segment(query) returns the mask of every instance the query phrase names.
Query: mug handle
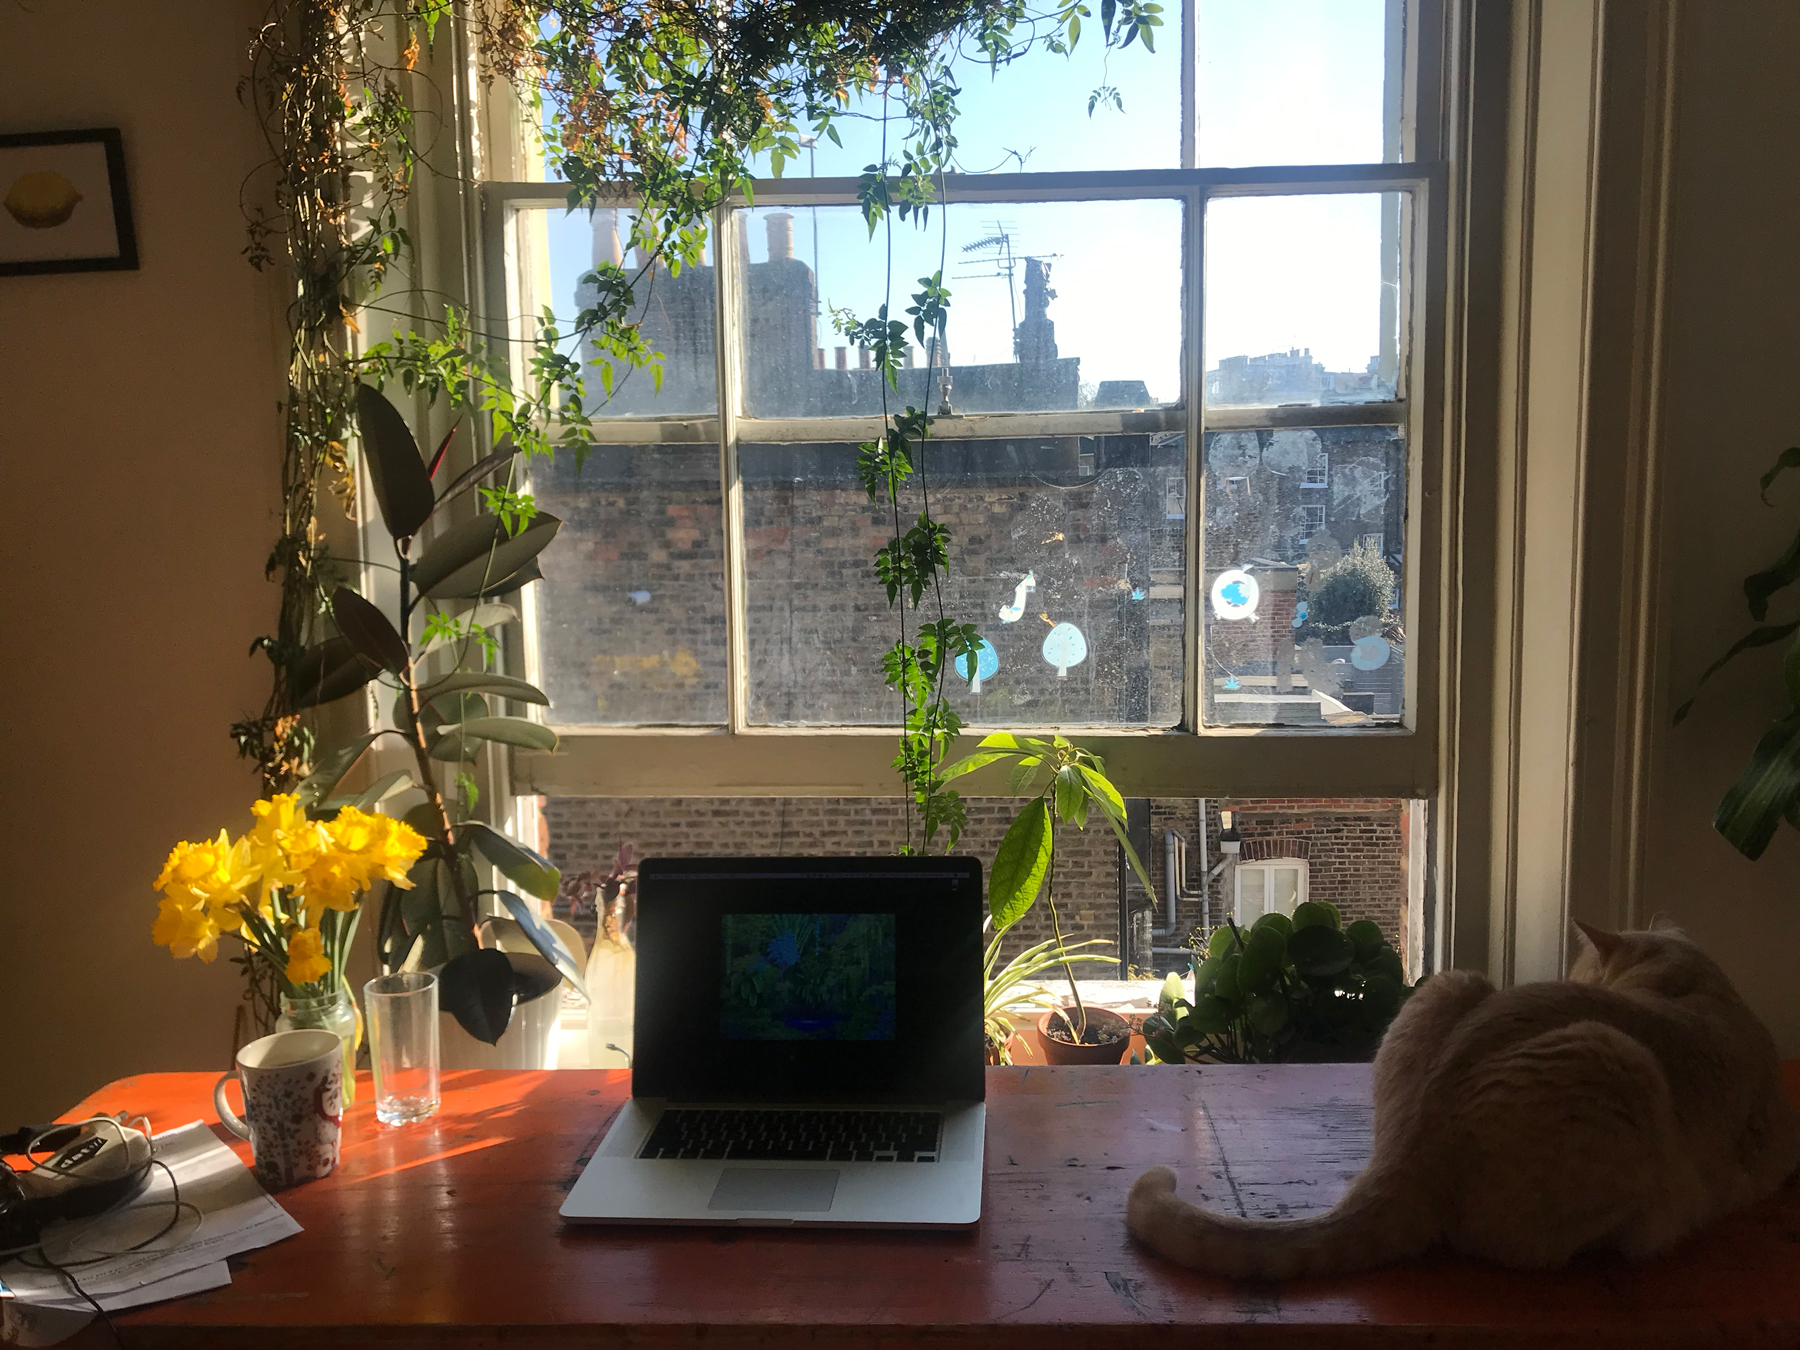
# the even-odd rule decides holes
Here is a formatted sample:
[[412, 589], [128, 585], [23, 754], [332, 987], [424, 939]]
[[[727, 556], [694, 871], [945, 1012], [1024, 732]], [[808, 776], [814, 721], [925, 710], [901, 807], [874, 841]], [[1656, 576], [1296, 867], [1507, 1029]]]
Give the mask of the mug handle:
[[227, 1102], [226, 1086], [239, 1077], [235, 1070], [223, 1075], [216, 1083], [213, 1094], [214, 1104], [221, 1123], [234, 1134], [247, 1141], [251, 1139], [251, 1131], [249, 1125], [231, 1110]]

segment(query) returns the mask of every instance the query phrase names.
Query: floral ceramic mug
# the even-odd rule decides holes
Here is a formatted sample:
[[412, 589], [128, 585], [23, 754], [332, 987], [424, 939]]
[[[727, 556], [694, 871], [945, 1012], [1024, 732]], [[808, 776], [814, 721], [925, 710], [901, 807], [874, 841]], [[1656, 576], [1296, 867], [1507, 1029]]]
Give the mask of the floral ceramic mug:
[[[252, 1144], [255, 1174], [272, 1190], [328, 1176], [339, 1162], [341, 1125], [342, 1046], [336, 1033], [317, 1030], [296, 1030], [275, 1033], [247, 1044], [237, 1053], [235, 1070], [222, 1076], [214, 1090], [215, 1107], [224, 1126]], [[235, 1079], [240, 1083], [246, 1108], [242, 1119], [229, 1108], [226, 1088]]]

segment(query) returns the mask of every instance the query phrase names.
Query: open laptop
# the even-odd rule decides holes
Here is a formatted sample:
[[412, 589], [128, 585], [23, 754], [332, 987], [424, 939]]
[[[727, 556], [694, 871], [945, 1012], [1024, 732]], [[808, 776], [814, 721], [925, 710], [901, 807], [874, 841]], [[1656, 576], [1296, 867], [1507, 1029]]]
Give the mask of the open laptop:
[[985, 1131], [982, 988], [982, 880], [975, 858], [650, 859], [639, 868], [633, 1092], [560, 1209], [566, 1220], [632, 1223], [934, 1227], [973, 1224], [980, 1216]]

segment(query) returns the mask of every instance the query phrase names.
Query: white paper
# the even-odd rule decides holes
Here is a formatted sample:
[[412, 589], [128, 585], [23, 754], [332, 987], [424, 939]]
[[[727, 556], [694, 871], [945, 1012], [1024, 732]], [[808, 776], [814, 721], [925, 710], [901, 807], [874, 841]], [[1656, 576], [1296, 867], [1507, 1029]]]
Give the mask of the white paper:
[[[127, 1205], [99, 1217], [55, 1225], [43, 1235], [43, 1255], [72, 1270], [84, 1290], [110, 1308], [113, 1299], [298, 1233], [301, 1227], [263, 1189], [254, 1176], [205, 1124], [197, 1122], [155, 1136], [154, 1156], [168, 1165], [178, 1186], [182, 1212], [170, 1231], [136, 1251], [128, 1250], [168, 1224], [176, 1191], [167, 1173], [155, 1167], [144, 1190]], [[69, 1303], [73, 1291], [56, 1271], [33, 1268], [17, 1258], [0, 1266], [0, 1287], [15, 1300], [54, 1304]]]
[[[95, 1317], [90, 1304], [71, 1295], [69, 1302], [8, 1299], [0, 1302], [0, 1338], [24, 1347], [50, 1346], [73, 1335]], [[99, 1299], [108, 1313], [159, 1302], [229, 1285], [231, 1281], [227, 1262], [219, 1261], [155, 1281], [128, 1292]]]

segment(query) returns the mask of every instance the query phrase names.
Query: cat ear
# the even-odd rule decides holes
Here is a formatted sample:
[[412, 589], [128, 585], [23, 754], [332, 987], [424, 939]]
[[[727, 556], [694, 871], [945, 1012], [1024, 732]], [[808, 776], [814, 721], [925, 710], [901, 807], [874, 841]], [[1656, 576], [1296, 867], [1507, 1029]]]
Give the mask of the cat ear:
[[1664, 911], [1658, 911], [1651, 918], [1648, 925], [1648, 930], [1654, 932], [1667, 932], [1679, 935], [1685, 935], [1684, 931], [1671, 915]]
[[1571, 920], [1573, 926], [1602, 959], [1608, 958], [1621, 945], [1621, 936], [1617, 933], [1595, 927], [1578, 920]]

